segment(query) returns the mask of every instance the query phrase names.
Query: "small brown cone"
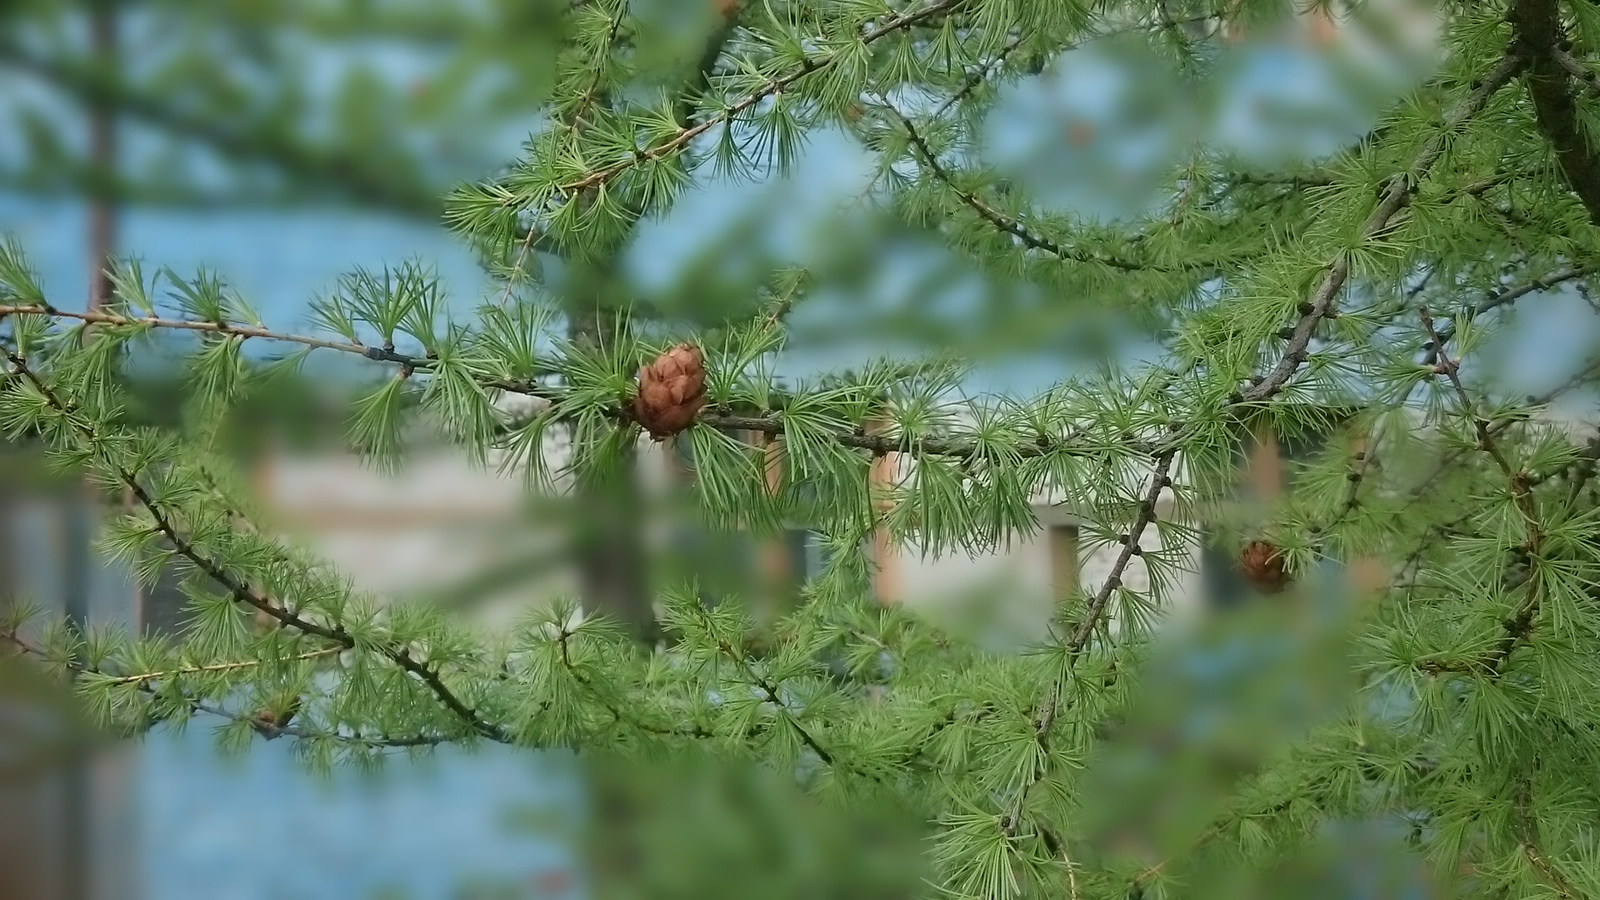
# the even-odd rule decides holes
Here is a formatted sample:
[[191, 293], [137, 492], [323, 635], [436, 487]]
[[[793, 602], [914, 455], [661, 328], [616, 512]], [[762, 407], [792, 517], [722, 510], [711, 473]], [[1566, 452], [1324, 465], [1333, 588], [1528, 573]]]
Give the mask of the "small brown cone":
[[705, 370], [701, 349], [689, 344], [679, 344], [664, 352], [640, 371], [638, 392], [633, 402], [632, 411], [635, 418], [658, 442], [687, 429], [704, 403]]
[[1289, 578], [1280, 549], [1265, 541], [1256, 540], [1249, 543], [1243, 548], [1239, 558], [1239, 569], [1254, 588], [1264, 594], [1276, 594], [1282, 592], [1289, 583]]
[[257, 713], [253, 720], [257, 729], [268, 741], [281, 735], [283, 729], [288, 728], [293, 721], [299, 709], [300, 704], [298, 699], [280, 714], [276, 713], [270, 709], [264, 709]]

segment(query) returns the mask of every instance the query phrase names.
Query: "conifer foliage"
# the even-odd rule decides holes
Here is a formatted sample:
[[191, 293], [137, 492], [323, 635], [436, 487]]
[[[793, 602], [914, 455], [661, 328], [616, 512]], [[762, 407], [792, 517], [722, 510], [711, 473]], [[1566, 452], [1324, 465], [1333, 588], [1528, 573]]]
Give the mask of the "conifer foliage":
[[[436, 288], [417, 270], [356, 275], [313, 307], [318, 333], [277, 333], [218, 279], [119, 267], [114, 305], [77, 313], [53, 303], [14, 243], [0, 252], [0, 315], [5, 323], [0, 423], [129, 503], [104, 540], [148, 576], [170, 559], [187, 571], [192, 623], [180, 642], [71, 631], [17, 612], [0, 626], [13, 648], [66, 673], [102, 724], [132, 732], [214, 716], [231, 748], [263, 735], [293, 741], [310, 765], [375, 764], [391, 754], [490, 742], [648, 758], [738, 760], [796, 775], [804, 791], [839, 805], [903, 810], [928, 829], [929, 892], [963, 898], [1260, 895], [1264, 884], [1318, 886], [1317, 855], [1352, 834], [1387, 835], [1414, 872], [1457, 897], [1599, 897], [1600, 509], [1592, 479], [1598, 448], [1540, 422], [1537, 411], [1600, 376], [1594, 362], [1539, 397], [1505, 396], [1474, 358], [1522, 309], [1559, 285], [1584, 285], [1600, 256], [1600, 160], [1591, 98], [1600, 82], [1600, 18], [1593, 3], [1532, 0], [1442, 3], [1443, 47], [1435, 72], [1362, 139], [1316, 163], [1270, 172], [1200, 147], [1144, 217], [1108, 224], [1071, 217], [999, 178], [980, 153], [982, 125], [999, 92], [1085, 44], [1120, 40], [1154, 52], [1177, 76], [1203, 86], [1228, 40], [1287, 13], [1277, 0], [783, 0], [710, 3], [711, 52], [691, 86], [653, 50], [642, 0], [580, 0], [573, 5], [550, 116], [512, 168], [447, 198], [450, 226], [519, 268], [537, 251], [599, 262], [699, 181], [790, 167], [808, 134], [834, 126], [859, 137], [880, 162], [870, 202], [938, 236], [988, 273], [1024, 281], [1062, 303], [1098, 304], [1160, 324], [1168, 352], [1156, 365], [1066, 380], [1037, 397], [964, 397], [959, 367], [883, 365], [807, 388], [774, 380], [788, 306], [806, 300], [804, 272], [778, 272], [755, 319], [712, 332], [571, 341], [532, 287], [517, 282], [465, 320], [443, 320]], [[384, 374], [351, 415], [349, 439], [383, 466], [400, 466], [414, 425], [440, 429], [478, 461], [520, 471], [534, 490], [564, 482], [542, 449], [555, 428], [572, 429], [571, 469], [585, 478], [616, 477], [625, 446], [652, 432], [687, 442], [698, 503], [711, 521], [763, 534], [801, 517], [830, 550], [794, 611], [761, 628], [740, 603], [684, 585], [659, 599], [667, 640], [646, 648], [604, 618], [540, 607], [515, 632], [485, 634], [428, 606], [386, 606], [258, 528], [228, 463], [208, 450], [209, 425], [252, 390], [318, 354], [359, 358]], [[1085, 544], [1114, 548], [1111, 571], [1062, 601], [1050, 632], [1021, 654], [984, 649], [871, 599], [870, 537], [880, 528], [928, 553], [988, 550], [1037, 529], [1032, 497], [1065, 496], [1087, 523]], [[1233, 624], [1287, 645], [1298, 666], [1262, 657], [1225, 687], [1237, 711], [1191, 733], [1189, 714], [1211, 708], [1195, 678], [1172, 671], [1184, 638], [1159, 628], [1200, 522], [1231, 522], [1235, 456], [1249, 433], [1329, 429], [1358, 439], [1331, 443], [1295, 472], [1294, 489], [1232, 533], [1231, 551], [1272, 594]], [[145, 428], [124, 417], [123, 349], [166, 329], [192, 333], [194, 402], [183, 428]], [[1325, 564], [1360, 556], [1383, 566], [1383, 582], [1327, 614], [1313, 597]], [[885, 453], [911, 461], [884, 492], [867, 475]], [[496, 400], [509, 393], [537, 399], [534, 414], [508, 420]], [[782, 476], [772, 485], [768, 451], [737, 436], [751, 431], [774, 439]], [[243, 351], [262, 343], [282, 352], [264, 366]]]

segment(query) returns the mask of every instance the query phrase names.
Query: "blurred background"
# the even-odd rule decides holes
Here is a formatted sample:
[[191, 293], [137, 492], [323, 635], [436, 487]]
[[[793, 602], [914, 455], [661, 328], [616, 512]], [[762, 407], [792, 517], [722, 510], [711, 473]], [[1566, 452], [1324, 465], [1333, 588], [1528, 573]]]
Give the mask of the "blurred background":
[[[308, 331], [310, 300], [341, 288], [348, 273], [414, 263], [439, 276], [451, 312], [463, 315], [505, 290], [476, 250], [440, 226], [444, 192], [504, 168], [543, 119], [566, 0], [7, 0], [0, 2], [0, 231], [17, 235], [56, 306], [80, 310], [108, 294], [101, 271], [113, 256], [222, 278], [276, 331]], [[728, 769], [654, 778], [560, 757], [484, 751], [319, 778], [303, 770], [288, 741], [257, 742], [236, 758], [219, 757], [203, 722], [178, 735], [163, 730], [64, 767], [9, 758], [0, 772], [0, 897], [282, 899], [705, 896], [760, 886], [759, 897], [906, 897], [922, 892], [907, 823], [861, 822], [876, 839], [857, 842], [762, 774]], [[940, 240], [865, 203], [881, 174], [853, 134], [822, 130], [807, 143], [791, 176], [729, 182], [705, 175], [669, 214], [642, 223], [621, 256], [616, 289], [640, 315], [671, 326], [711, 327], [751, 311], [755, 288], [783, 265], [812, 268], [816, 289], [794, 308], [783, 372], [796, 377], [859, 366], [872, 356], [954, 353], [973, 364], [969, 391], [1031, 392], [1108, 360], [1125, 364], [1157, 355], [1162, 318], [1117, 313], [1122, 297], [1052, 297], [979, 269]], [[784, 604], [823, 560], [803, 522], [777, 545], [745, 546], [729, 535], [689, 535], [683, 519], [642, 571], [615, 578], [616, 528], [582, 515], [571, 497], [526, 495], [516, 477], [475, 470], [447, 447], [424, 448], [398, 477], [367, 470], [339, 440], [350, 394], [365, 374], [340, 370], [261, 399], [228, 433], [276, 529], [317, 549], [365, 587], [401, 602], [445, 603], [488, 624], [564, 593], [646, 629], [654, 585], [689, 567]], [[1158, 76], [1137, 45], [1087, 44], [1005, 91], [986, 125], [986, 160], [1057, 208], [1110, 221], [1146, 208], [1201, 146], [1269, 164], [1332, 152], [1369, 130], [1383, 107], [1433, 71], [1437, 20], [1423, 0], [1382, 5], [1397, 27], [1383, 38], [1311, 15], [1279, 33], [1232, 35], [1205, 98]], [[10, 446], [0, 464], [0, 593], [31, 597], [80, 621], [162, 632], [180, 627], [183, 598], [174, 581], [144, 591], [91, 547], [103, 503], [45, 472], [28, 446]], [[878, 600], [955, 616], [993, 646], [1010, 648], [1040, 635], [1055, 596], [1102, 571], [1110, 560], [1078, 551], [1079, 525], [1066, 506], [1040, 498], [1041, 534], [990, 557], [925, 560], [906, 548], [876, 546]], [[1517, 335], [1507, 389], [1534, 389], [1567, 372], [1596, 335], [1584, 298], [1560, 295]], [[1197, 545], [1174, 604], [1226, 600], [1230, 565]], [[141, 415], [176, 422], [182, 391], [157, 385]], [[665, 20], [706, 15], [703, 1], [638, 0]], [[622, 795], [631, 827], [589, 813]], [[544, 260], [552, 274], [535, 288], [561, 301], [559, 260]], [[682, 832], [688, 790], [705, 827]], [[589, 874], [626, 870], [633, 876], [596, 886]], [[750, 880], [699, 877], [745, 871]]]

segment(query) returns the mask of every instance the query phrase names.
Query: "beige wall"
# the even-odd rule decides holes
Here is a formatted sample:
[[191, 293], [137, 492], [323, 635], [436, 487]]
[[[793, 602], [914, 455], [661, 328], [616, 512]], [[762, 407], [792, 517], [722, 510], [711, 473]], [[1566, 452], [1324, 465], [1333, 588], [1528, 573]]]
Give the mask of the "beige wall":
[[[536, 527], [526, 506], [528, 495], [519, 477], [476, 468], [462, 456], [439, 452], [415, 458], [398, 476], [386, 476], [369, 469], [352, 456], [274, 456], [257, 471], [256, 484], [270, 524], [290, 540], [315, 552], [361, 589], [382, 596], [412, 596], [460, 584], [489, 569], [513, 563], [519, 556], [548, 555], [556, 535]], [[493, 623], [501, 621], [525, 607], [530, 594], [548, 598], [571, 592], [573, 585], [554, 576], [533, 586], [517, 584], [491, 597], [478, 607]]]
[[[935, 558], [922, 558], [915, 546], [899, 548], [899, 587], [903, 602], [938, 615], [949, 614], [962, 605], [983, 610], [998, 633], [1020, 639], [1042, 635], [1057, 606], [1060, 579], [1074, 580], [1083, 593], [1093, 595], [1105, 582], [1122, 550], [1121, 545], [1094, 545], [1086, 529], [1078, 530], [1075, 572], [1060, 572], [1065, 564], [1053, 547], [1048, 529], [1025, 538], [1019, 538], [992, 554], [947, 553]], [[1198, 547], [1173, 547], [1177, 565], [1186, 571], [1163, 601], [1175, 613], [1195, 608], [1199, 598]], [[1142, 558], [1132, 558], [1122, 579], [1133, 592], [1149, 591], [1149, 573]], [[1150, 527], [1141, 538], [1140, 547], [1153, 552], [1163, 547], [1159, 530]], [[1057, 516], [1058, 523], [1071, 524], [1070, 517]]]
[[[398, 478], [377, 474], [349, 456], [276, 457], [259, 472], [257, 483], [272, 521], [293, 539], [312, 549], [365, 589], [381, 595], [401, 595], [454, 584], [520, 553], [547, 550], [556, 536], [528, 528], [525, 488], [518, 477], [477, 469], [461, 456], [440, 452], [417, 458]], [[922, 558], [915, 547], [900, 547], [893, 562], [895, 599], [941, 614], [978, 597], [993, 599], [997, 626], [1013, 634], [1039, 634], [1054, 607], [1052, 552], [1046, 531], [1042, 531], [989, 555], [958, 553]], [[554, 576], [534, 590], [520, 587], [484, 604], [485, 613], [497, 622], [536, 601], [572, 591], [571, 582]], [[1081, 582], [1091, 593], [1103, 583], [1121, 547], [1079, 548]], [[1040, 519], [1058, 524], [1075, 522], [1065, 506], [1040, 503]], [[1135, 591], [1148, 588], [1143, 561], [1135, 557], [1124, 578]], [[659, 448], [646, 452], [645, 467], [653, 472], [664, 465]], [[1152, 551], [1159, 546], [1156, 529], [1148, 529], [1141, 544]], [[1173, 602], [1182, 605], [1193, 592], [1186, 584]], [[1186, 553], [1191, 570], [1197, 555]]]
[[[449, 585], [519, 553], [548, 551], [557, 536], [529, 527], [528, 496], [520, 477], [473, 468], [464, 457], [443, 449], [420, 456], [397, 479], [378, 475], [350, 457], [278, 457], [261, 473], [260, 486], [281, 526], [321, 554], [364, 589], [380, 594], [405, 593]], [[1047, 530], [987, 555], [956, 553], [923, 559], [914, 547], [899, 547], [888, 555], [889, 576], [879, 581], [883, 601], [910, 603], [936, 613], [988, 599], [995, 628], [1015, 634], [1039, 634], [1055, 606], [1053, 549]], [[1186, 614], [1199, 608], [1199, 549], [1191, 546], [1179, 552], [1181, 575], [1166, 598], [1171, 612]], [[514, 614], [532, 601], [572, 592], [573, 584], [554, 576], [534, 589], [520, 587], [484, 605], [494, 619]], [[1077, 548], [1078, 581], [1091, 594], [1103, 584], [1121, 548], [1114, 545]], [[1034, 506], [1044, 526], [1072, 525], [1086, 507], [1062, 496], [1040, 496]], [[672, 482], [671, 465], [662, 448], [644, 441], [643, 478], [653, 491]], [[1132, 590], [1147, 591], [1149, 581], [1143, 560], [1134, 558], [1123, 578]], [[1582, 439], [1592, 432], [1593, 422], [1551, 415], [1552, 424]], [[566, 451], [555, 428], [545, 450], [552, 467], [559, 467]], [[910, 473], [904, 460], [877, 468], [878, 477], [897, 481]], [[1126, 476], [1128, 494], [1139, 493], [1149, 474], [1131, 470]], [[1158, 530], [1151, 528], [1140, 543], [1149, 551], [1159, 546]], [[1170, 493], [1158, 506], [1158, 519], [1172, 517]], [[1172, 476], [1183, 482], [1181, 459]]]

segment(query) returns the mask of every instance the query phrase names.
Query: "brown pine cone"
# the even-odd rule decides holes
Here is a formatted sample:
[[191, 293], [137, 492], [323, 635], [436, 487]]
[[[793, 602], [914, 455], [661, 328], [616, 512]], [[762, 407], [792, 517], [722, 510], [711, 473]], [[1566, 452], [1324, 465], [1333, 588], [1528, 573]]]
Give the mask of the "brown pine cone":
[[1254, 588], [1264, 594], [1275, 594], [1283, 591], [1290, 581], [1280, 549], [1265, 541], [1255, 540], [1247, 544], [1240, 554], [1238, 564], [1242, 573]]
[[705, 368], [701, 349], [689, 344], [678, 344], [663, 353], [640, 371], [638, 392], [632, 404], [633, 416], [658, 442], [687, 429], [704, 403]]
[[280, 714], [270, 709], [264, 709], [257, 713], [253, 720], [258, 732], [268, 740], [278, 737], [282, 731], [291, 725], [300, 707], [300, 702], [296, 699]]

